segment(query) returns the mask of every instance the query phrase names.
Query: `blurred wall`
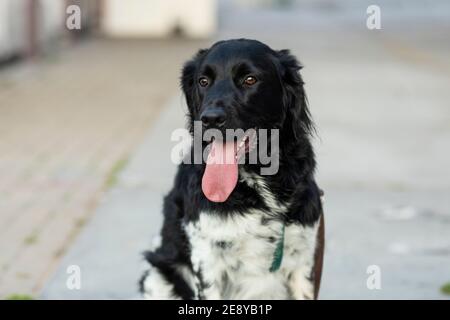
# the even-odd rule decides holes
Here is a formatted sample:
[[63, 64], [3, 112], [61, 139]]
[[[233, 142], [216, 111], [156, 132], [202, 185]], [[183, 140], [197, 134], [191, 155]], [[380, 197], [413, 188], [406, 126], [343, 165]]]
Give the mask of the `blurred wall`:
[[0, 0], [0, 60], [8, 59], [13, 56], [20, 56], [25, 55], [32, 56], [41, 51], [45, 51], [51, 44], [68, 34], [65, 24], [68, 15], [66, 11], [67, 6], [73, 4], [79, 5], [81, 9], [81, 30], [89, 30], [91, 25], [95, 24], [98, 18], [98, 6], [99, 2], [96, 0]]
[[180, 30], [183, 34], [189, 37], [200, 38], [209, 37], [215, 32], [217, 24], [217, 5], [216, 0], [195, 0], [191, 1], [181, 0], [104, 0], [103, 5], [102, 24], [103, 30], [108, 36], [129, 37], [164, 37], [169, 35], [176, 30]]
[[0, 59], [16, 55], [29, 54], [33, 54], [61, 35], [63, 29], [64, 15], [64, 1], [58, 0], [0, 0]]
[[0, 59], [9, 57], [13, 55], [18, 51], [26, 49], [26, 24], [25, 20], [26, 4], [26, 0], [0, 0]]

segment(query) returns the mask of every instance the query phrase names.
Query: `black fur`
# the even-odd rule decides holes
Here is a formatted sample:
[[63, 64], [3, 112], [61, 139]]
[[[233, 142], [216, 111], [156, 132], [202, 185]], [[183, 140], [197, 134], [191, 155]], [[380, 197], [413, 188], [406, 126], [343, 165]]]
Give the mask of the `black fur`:
[[[303, 81], [299, 71], [302, 67], [293, 55], [287, 50], [276, 51], [255, 40], [238, 39], [218, 42], [208, 49], [201, 50], [182, 67], [181, 86], [185, 94], [188, 107], [188, 125], [192, 133], [193, 121], [200, 119], [201, 113], [212, 105], [224, 108], [227, 115], [225, 128], [253, 128], [280, 129], [280, 165], [277, 175], [265, 176], [268, 188], [282, 202], [292, 203], [286, 215], [274, 217], [289, 223], [311, 225], [319, 219], [322, 211], [320, 199], [320, 192], [314, 180], [315, 158], [310, 140], [314, 130], [308, 107]], [[188, 266], [192, 271], [189, 243], [181, 223], [198, 219], [200, 211], [208, 211], [223, 215], [236, 214], [247, 214], [249, 208], [265, 209], [260, 194], [243, 182], [239, 182], [231, 195], [225, 203], [217, 203], [207, 200], [202, 192], [201, 185], [202, 176], [205, 168], [205, 164], [180, 164], [173, 189], [165, 199], [164, 210], [164, 225], [161, 233], [163, 245], [154, 252], [147, 252], [145, 256], [149, 263], [158, 268], [168, 281], [174, 284], [176, 293], [187, 300], [193, 298], [193, 292], [174, 270], [175, 264]], [[242, 88], [239, 84], [242, 78], [249, 73], [255, 74], [259, 82], [250, 88]], [[242, 164], [248, 172], [259, 174], [260, 164]], [[207, 88], [198, 86], [198, 78], [206, 75], [211, 80]]]

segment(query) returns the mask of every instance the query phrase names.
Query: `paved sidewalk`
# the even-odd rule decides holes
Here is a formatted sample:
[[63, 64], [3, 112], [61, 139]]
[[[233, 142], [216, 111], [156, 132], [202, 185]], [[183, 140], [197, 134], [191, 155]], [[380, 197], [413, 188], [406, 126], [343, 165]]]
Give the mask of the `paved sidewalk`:
[[178, 88], [178, 74], [181, 63], [196, 50], [200, 43], [182, 40], [148, 41], [114, 41], [97, 39], [80, 43], [35, 63], [13, 66], [0, 72], [0, 298], [15, 295], [37, 295], [45, 282], [80, 230], [88, 221], [104, 191], [114, 185], [117, 172], [123, 167], [134, 148], [142, 141], [143, 136], [159, 113], [160, 109]]
[[[176, 168], [170, 158], [171, 148], [174, 143], [169, 140], [173, 129], [184, 127], [184, 111], [181, 97], [177, 96], [170, 101], [164, 112], [147, 134], [144, 141], [122, 172], [118, 176], [117, 183], [106, 195], [98, 207], [92, 220], [80, 236], [74, 246], [64, 258], [57, 271], [45, 289], [42, 298], [47, 299], [129, 299], [137, 297], [137, 282], [145, 264], [143, 263], [141, 253], [149, 248], [153, 237], [159, 233], [162, 220], [162, 202], [164, 194], [170, 189]], [[68, 290], [66, 284], [68, 276], [67, 269], [70, 265], [78, 265], [81, 269], [82, 290]]]

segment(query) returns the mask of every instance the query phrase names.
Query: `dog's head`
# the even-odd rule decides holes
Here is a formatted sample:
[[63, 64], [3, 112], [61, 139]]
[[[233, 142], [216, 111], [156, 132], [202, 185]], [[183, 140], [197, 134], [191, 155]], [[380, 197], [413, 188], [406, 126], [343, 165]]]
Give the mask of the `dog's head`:
[[287, 50], [276, 51], [256, 40], [238, 39], [218, 42], [208, 49], [200, 50], [193, 59], [187, 62], [182, 71], [181, 84], [186, 98], [189, 111], [189, 126], [192, 132], [193, 121], [201, 121], [205, 128], [213, 128], [221, 130], [230, 129], [280, 129], [280, 134], [282, 141], [290, 143], [311, 132], [312, 126], [307, 106], [302, 79], [299, 73], [301, 66], [294, 56]]
[[[253, 40], [240, 39], [218, 42], [208, 49], [199, 51], [195, 57], [184, 66], [181, 80], [189, 111], [189, 127], [194, 136], [198, 135], [194, 121], [201, 122], [203, 128], [218, 130], [220, 137], [203, 138], [210, 146], [202, 181], [202, 189], [205, 196], [213, 202], [225, 202], [238, 183], [238, 164], [250, 150], [259, 150], [251, 154], [260, 155], [264, 145], [279, 146], [269, 155], [276, 160], [284, 145], [289, 147], [285, 150], [298, 150], [302, 142], [308, 143], [307, 136], [312, 128], [303, 87], [303, 82], [299, 72], [301, 67], [297, 60], [287, 50], [275, 51], [263, 43]], [[272, 144], [273, 135], [266, 145], [260, 137], [261, 129], [268, 130], [278, 129], [278, 140]], [[278, 159], [270, 169], [271, 174], [278, 172]], [[229, 136], [230, 130], [244, 132], [241, 136], [237, 135]], [[264, 162], [260, 159], [252, 163], [258, 167]]]

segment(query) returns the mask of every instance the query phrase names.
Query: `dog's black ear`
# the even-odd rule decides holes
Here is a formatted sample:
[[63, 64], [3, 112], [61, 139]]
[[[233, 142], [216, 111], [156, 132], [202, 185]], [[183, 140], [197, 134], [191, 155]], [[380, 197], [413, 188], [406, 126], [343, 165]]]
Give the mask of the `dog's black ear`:
[[288, 133], [295, 139], [298, 139], [305, 135], [314, 133], [314, 126], [309, 112], [307, 100], [303, 85], [305, 85], [299, 72], [302, 66], [295, 57], [291, 54], [289, 50], [281, 50], [276, 52], [279, 64], [280, 72], [280, 76], [284, 93], [283, 100], [286, 110], [286, 114], [285, 127]]
[[183, 91], [185, 96], [188, 109], [188, 114], [189, 122], [188, 124], [190, 130], [195, 118], [197, 108], [199, 103], [200, 103], [196, 87], [197, 68], [202, 58], [206, 53], [208, 49], [200, 49], [192, 59], [185, 63], [182, 69], [181, 80], [181, 87]]

